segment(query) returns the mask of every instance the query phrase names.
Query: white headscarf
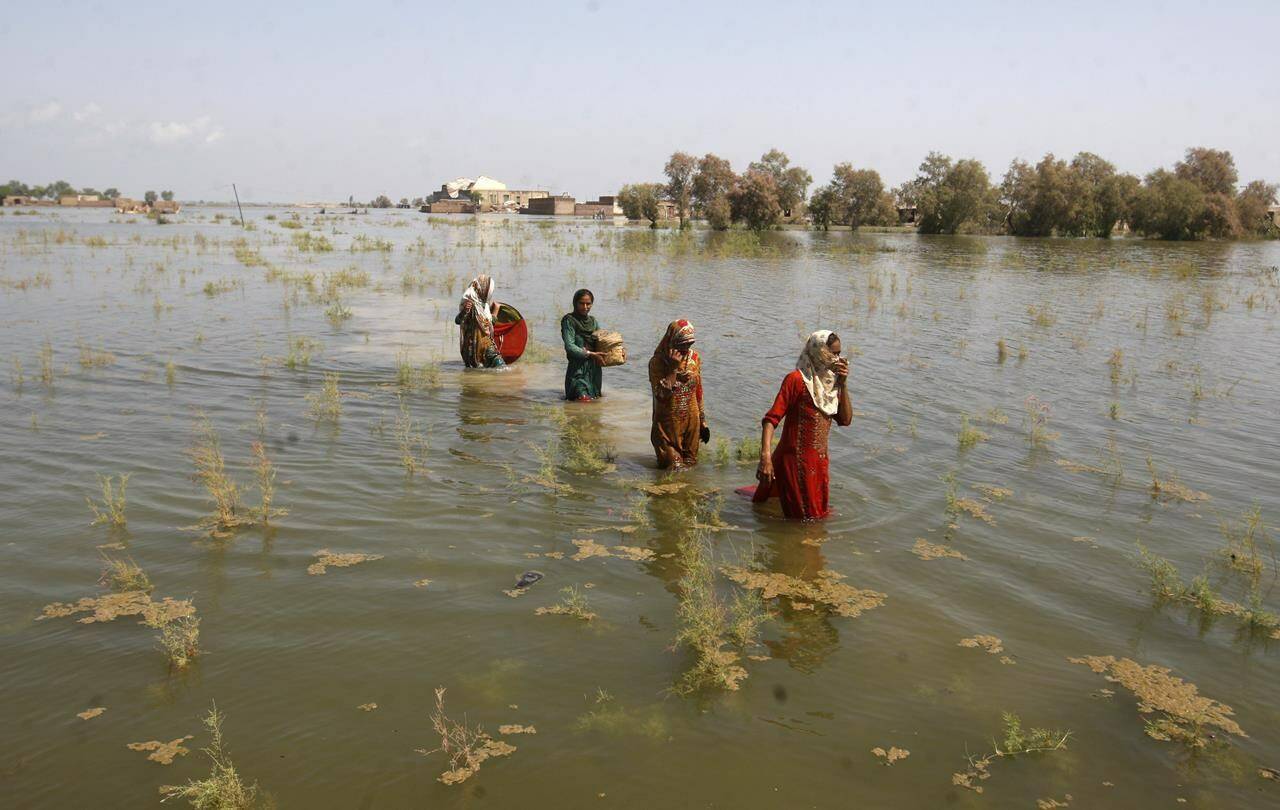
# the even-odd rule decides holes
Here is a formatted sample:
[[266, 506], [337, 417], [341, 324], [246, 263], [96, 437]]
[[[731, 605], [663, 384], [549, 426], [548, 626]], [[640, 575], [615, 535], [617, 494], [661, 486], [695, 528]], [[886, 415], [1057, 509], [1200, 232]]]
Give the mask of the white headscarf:
[[833, 367], [838, 358], [828, 347], [827, 342], [832, 333], [828, 330], [818, 330], [810, 335], [798, 359], [796, 367], [801, 373], [815, 406], [827, 415], [834, 415], [838, 409], [839, 397], [836, 387], [836, 377]]
[[486, 274], [481, 274], [474, 279], [463, 293], [463, 300], [472, 302], [472, 311], [482, 328], [488, 331], [492, 324], [492, 318], [489, 306], [494, 288], [494, 280]]

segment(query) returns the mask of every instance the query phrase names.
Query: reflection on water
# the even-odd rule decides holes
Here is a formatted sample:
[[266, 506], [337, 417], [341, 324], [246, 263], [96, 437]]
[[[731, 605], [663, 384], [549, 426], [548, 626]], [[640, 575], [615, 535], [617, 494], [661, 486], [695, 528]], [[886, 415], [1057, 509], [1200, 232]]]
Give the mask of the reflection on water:
[[[1276, 801], [1274, 787], [1255, 774], [1280, 758], [1279, 640], [1216, 603], [1276, 612], [1275, 563], [1263, 548], [1258, 589], [1222, 552], [1255, 503], [1272, 539], [1280, 510], [1280, 434], [1275, 430], [1280, 248], [1276, 243], [1191, 244], [832, 233], [688, 234], [518, 217], [428, 219], [412, 212], [301, 218], [335, 250], [313, 253], [259, 209], [248, 232], [195, 207], [166, 227], [91, 209], [0, 217], [0, 351], [9, 368], [0, 433], [6, 497], [0, 501], [0, 678], [7, 688], [0, 789], [14, 806], [138, 805], [204, 770], [194, 753], [161, 770], [123, 745], [199, 733], [199, 717], [216, 700], [236, 764], [288, 807], [687, 805], [932, 807], [971, 799], [950, 781], [1015, 711], [1029, 727], [1072, 729], [1069, 751], [997, 764], [981, 801], [1011, 808], [1070, 792], [1080, 806], [1257, 806]], [[854, 618], [776, 597], [738, 692], [672, 693], [692, 658], [675, 644], [683, 568], [679, 543], [696, 511], [720, 514], [709, 541], [714, 564], [886, 593], [885, 603]], [[852, 358], [853, 427], [831, 435], [832, 520], [795, 524], [733, 492], [753, 481], [754, 460], [737, 458], [738, 441], [751, 441], [804, 336], [819, 327], [839, 330]], [[104, 552], [136, 560], [162, 594], [195, 601], [205, 654], [185, 672], [169, 672], [149, 627], [32, 622], [43, 605], [95, 594]], [[697, 468], [673, 476], [654, 469], [645, 361], [667, 323], [681, 315], [697, 324], [712, 442]], [[1066, 658], [1107, 654], [1165, 667], [1233, 710], [1248, 738], [1228, 737], [1197, 753], [1147, 737], [1132, 694], [1102, 695], [1099, 678]], [[219, 541], [186, 530], [211, 508], [187, 457], [199, 412], [217, 427], [230, 477], [256, 503], [251, 444], [261, 437], [278, 472], [274, 502], [290, 515]], [[462, 369], [452, 319], [463, 284], [488, 271], [551, 358], [497, 372]], [[604, 401], [565, 404], [557, 323], [581, 286], [596, 292], [595, 316], [627, 337], [632, 363], [605, 371]], [[413, 752], [434, 747], [428, 718], [435, 686], [448, 687], [451, 709], [494, 734], [499, 724], [536, 725], [514, 752], [455, 789], [435, 782], [444, 765]], [[1153, 600], [1136, 541], [1221, 600]], [[91, 526], [85, 496], [99, 497], [96, 475], [130, 473], [126, 528]], [[599, 618], [589, 623], [533, 616], [575, 585]], [[341, 415], [318, 423], [307, 404], [328, 371], [340, 374]], [[318, 549], [383, 559], [308, 577]], [[402, 412], [423, 435], [420, 470], [402, 464]], [[957, 646], [976, 634], [1000, 637], [1013, 665]], [[439, 366], [438, 381], [399, 387], [399, 360]], [[1027, 397], [1047, 403], [1049, 441], [1030, 442]], [[652, 552], [573, 557], [583, 539]], [[1210, 500], [1152, 497], [1152, 467], [1169, 493], [1176, 482]], [[503, 593], [528, 569], [546, 575], [518, 599]], [[869, 751], [894, 744], [911, 757], [885, 769]], [[919, 539], [964, 555], [923, 559], [911, 552]], [[717, 574], [716, 591], [728, 601], [740, 587]], [[962, 417], [986, 439], [959, 441]], [[75, 715], [94, 705], [109, 709], [89, 722]], [[325, 317], [337, 298], [352, 317]], [[304, 363], [297, 338], [315, 342]]]

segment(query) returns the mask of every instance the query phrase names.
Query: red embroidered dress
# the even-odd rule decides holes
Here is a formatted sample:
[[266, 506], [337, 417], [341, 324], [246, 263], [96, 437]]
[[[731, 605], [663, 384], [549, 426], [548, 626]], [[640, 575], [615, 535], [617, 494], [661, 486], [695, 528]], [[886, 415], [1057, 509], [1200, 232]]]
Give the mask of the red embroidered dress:
[[833, 417], [822, 412], [815, 406], [800, 370], [795, 370], [785, 377], [772, 407], [762, 419], [775, 427], [785, 419], [781, 437], [772, 454], [774, 480], [772, 484], [759, 484], [752, 501], [759, 503], [777, 495], [786, 518], [812, 520], [826, 518], [829, 513], [829, 477], [828, 438]]

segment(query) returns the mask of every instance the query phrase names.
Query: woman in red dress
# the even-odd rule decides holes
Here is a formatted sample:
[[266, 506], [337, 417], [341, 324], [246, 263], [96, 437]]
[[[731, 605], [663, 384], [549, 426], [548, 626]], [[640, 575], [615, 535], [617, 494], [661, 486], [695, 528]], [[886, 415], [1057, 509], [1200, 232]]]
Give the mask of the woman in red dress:
[[[829, 481], [828, 436], [832, 420], [842, 427], [852, 422], [852, 410], [847, 392], [848, 362], [840, 357], [841, 343], [837, 334], [823, 330], [811, 334], [797, 362], [797, 368], [785, 377], [772, 407], [762, 420], [761, 458], [757, 472], [759, 483], [752, 501], [760, 503], [775, 495], [779, 497], [784, 515], [790, 519], [819, 520], [829, 515]], [[775, 427], [786, 419], [778, 447], [770, 453]]]

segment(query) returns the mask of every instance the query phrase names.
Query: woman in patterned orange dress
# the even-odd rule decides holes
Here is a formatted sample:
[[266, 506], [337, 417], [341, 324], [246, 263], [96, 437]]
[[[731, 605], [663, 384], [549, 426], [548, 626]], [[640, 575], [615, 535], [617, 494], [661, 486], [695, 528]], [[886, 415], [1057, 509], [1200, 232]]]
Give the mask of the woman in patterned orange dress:
[[[842, 349], [839, 336], [824, 330], [811, 334], [799, 358], [796, 369], [785, 377], [772, 407], [762, 420], [761, 459], [757, 472], [759, 483], [753, 497], [754, 502], [762, 502], [775, 495], [779, 497], [784, 515], [792, 519], [819, 520], [829, 515], [829, 479], [828, 436], [832, 421], [846, 427], [852, 422], [852, 410], [847, 391], [848, 362], [839, 356]], [[777, 448], [770, 452], [775, 427], [785, 419], [782, 436]]]
[[705, 444], [711, 438], [704, 414], [699, 354], [692, 349], [695, 339], [694, 327], [687, 319], [671, 322], [649, 362], [649, 378], [653, 394], [653, 407], [651, 437], [659, 468], [681, 468], [696, 465], [699, 439]]

